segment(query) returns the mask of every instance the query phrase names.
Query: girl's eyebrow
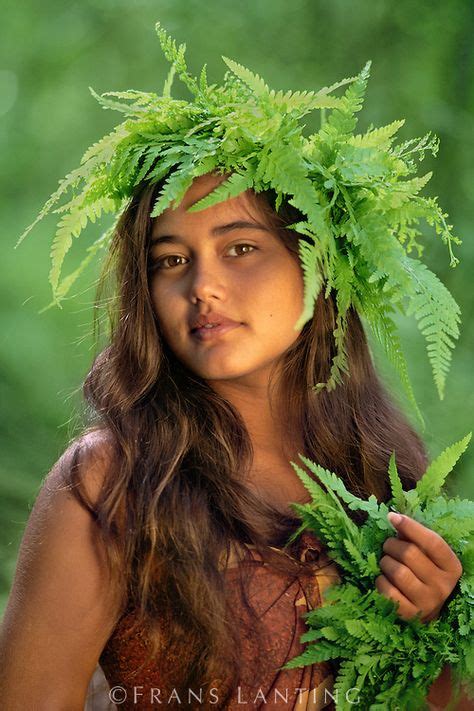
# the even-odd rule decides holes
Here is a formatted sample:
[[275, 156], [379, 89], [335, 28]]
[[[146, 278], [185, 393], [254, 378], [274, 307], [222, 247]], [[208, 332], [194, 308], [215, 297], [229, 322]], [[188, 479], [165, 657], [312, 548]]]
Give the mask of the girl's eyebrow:
[[[266, 232], [270, 232], [270, 229], [266, 226], [257, 222], [251, 222], [239, 220], [240, 221], [235, 221], [225, 224], [216, 226], [211, 229], [211, 235], [215, 236], [227, 233], [233, 230], [242, 229], [258, 229]], [[174, 235], [164, 235], [160, 236], [154, 236], [151, 240], [151, 246], [155, 246], [156, 244], [167, 243], [178, 243], [182, 240]]]

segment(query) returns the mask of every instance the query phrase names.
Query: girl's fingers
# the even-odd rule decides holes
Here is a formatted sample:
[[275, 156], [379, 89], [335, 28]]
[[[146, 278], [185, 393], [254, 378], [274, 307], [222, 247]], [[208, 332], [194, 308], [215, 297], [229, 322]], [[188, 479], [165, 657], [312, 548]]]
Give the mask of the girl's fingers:
[[385, 575], [381, 575], [376, 578], [375, 583], [377, 589], [379, 593], [392, 600], [399, 603], [399, 606], [396, 613], [403, 619], [409, 619], [415, 616], [418, 612], [418, 608], [414, 605], [387, 579]]
[[426, 595], [430, 591], [424, 583], [407, 567], [390, 556], [386, 555], [381, 558], [379, 565], [385, 577], [391, 585], [395, 587], [402, 596], [411, 604], [419, 609], [421, 603], [426, 599]]
[[[393, 524], [401, 538], [417, 545], [434, 564], [443, 570], [450, 573], [457, 573], [459, 578], [462, 573], [462, 567], [458, 558], [452, 549], [441, 536], [434, 531], [426, 527], [417, 521], [405, 515], [389, 513], [388, 516], [389, 521]], [[395, 519], [399, 515], [400, 521], [396, 523]]]
[[385, 540], [383, 547], [384, 553], [404, 565], [411, 570], [418, 579], [427, 585], [430, 585], [440, 577], [443, 573], [415, 544], [409, 541], [404, 541], [397, 538], [390, 537]]

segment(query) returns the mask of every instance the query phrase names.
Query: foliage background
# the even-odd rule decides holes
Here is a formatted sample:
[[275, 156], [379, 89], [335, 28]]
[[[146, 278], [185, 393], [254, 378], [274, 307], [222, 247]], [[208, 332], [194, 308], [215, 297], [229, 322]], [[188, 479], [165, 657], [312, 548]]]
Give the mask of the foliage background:
[[[359, 129], [407, 118], [399, 138], [405, 139], [433, 131], [442, 139], [438, 158], [427, 157], [419, 172], [436, 171], [423, 194], [438, 195], [463, 244], [455, 250], [462, 263], [454, 270], [449, 267], [446, 249], [431, 232], [424, 259], [446, 284], [462, 307], [463, 321], [443, 403], [438, 400], [422, 339], [413, 320], [399, 321], [415, 393], [426, 421], [425, 441], [432, 457], [472, 429], [473, 399], [471, 371], [474, 322], [472, 284], [474, 253], [470, 222], [473, 204], [474, 4], [469, 0], [396, 0], [294, 0], [290, 5], [284, 0], [159, 0], [46, 0], [42, 2], [6, 0], [2, 9], [3, 38], [0, 48], [0, 153], [5, 163], [0, 174], [3, 239], [0, 291], [0, 441], [0, 611], [5, 604], [22, 532], [41, 481], [82, 422], [80, 385], [93, 355], [91, 331], [94, 271], [89, 271], [78, 296], [61, 310], [38, 311], [49, 302], [49, 244], [55, 224], [54, 216], [41, 223], [16, 252], [13, 248], [19, 235], [31, 221], [63, 175], [77, 165], [86, 147], [122, 120], [120, 114], [102, 111], [87, 89], [90, 84], [98, 92], [133, 88], [160, 92], [168, 70], [153, 27], [158, 18], [178, 42], [187, 42], [189, 68], [196, 74], [207, 61], [210, 81], [221, 81], [225, 68], [220, 55], [233, 58], [263, 76], [274, 89], [316, 89], [359, 71], [368, 58], [374, 60], [366, 101], [359, 123]], [[472, 444], [450, 479], [450, 493], [474, 498], [473, 468], [474, 450]], [[375, 353], [379, 366], [396, 393], [398, 387], [380, 353]], [[318, 127], [317, 113], [307, 121], [310, 130]]]

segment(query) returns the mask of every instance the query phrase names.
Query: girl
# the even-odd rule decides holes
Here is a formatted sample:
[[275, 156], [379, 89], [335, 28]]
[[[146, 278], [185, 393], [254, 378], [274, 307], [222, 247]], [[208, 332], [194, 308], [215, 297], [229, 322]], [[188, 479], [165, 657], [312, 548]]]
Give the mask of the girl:
[[[300, 522], [289, 504], [311, 500], [290, 464], [300, 452], [339, 474], [356, 494], [388, 498], [386, 467], [393, 449], [405, 488], [412, 486], [428, 464], [423, 443], [391, 400], [374, 369], [361, 321], [351, 309], [347, 344], [350, 372], [343, 386], [315, 393], [310, 386], [326, 379], [334, 348], [331, 336], [335, 319], [334, 301], [319, 295], [312, 320], [297, 332], [293, 327], [302, 309], [303, 279], [294, 233], [285, 228], [298, 217], [289, 203], [275, 210], [273, 193], [257, 194], [250, 190], [196, 213], [187, 210], [225, 178], [212, 172], [195, 179], [181, 202], [152, 220], [150, 210], [163, 184], [139, 186], [119, 221], [110, 252], [118, 288], [119, 300], [111, 305], [112, 327], [110, 342], [97, 357], [85, 381], [85, 395], [94, 417], [90, 427], [70, 445], [44, 482], [28, 521], [2, 631], [2, 708], [11, 711], [77, 711], [84, 708], [89, 682], [99, 662], [111, 687], [109, 698], [123, 709], [152, 709], [160, 703], [176, 707], [237, 709], [243, 702], [256, 708], [301, 709], [335, 708], [331, 690], [335, 670], [328, 662], [284, 672], [278, 668], [302, 651], [303, 613], [320, 603], [324, 587], [338, 581], [338, 573], [316, 538], [307, 531], [289, 547], [284, 543]], [[387, 539], [376, 589], [399, 604], [398, 614], [406, 619], [421, 611], [424, 621], [435, 619], [462, 573], [459, 561], [445, 540], [406, 516], [398, 536]], [[448, 669], [429, 691], [430, 708], [441, 708], [449, 696]], [[357, 705], [357, 689], [350, 700]]]
[[[427, 179], [403, 180], [413, 169], [413, 155], [438, 148], [434, 141], [407, 142], [391, 153], [391, 140], [401, 121], [359, 137], [352, 136], [368, 79], [369, 64], [357, 76], [316, 92], [274, 93], [260, 78], [229, 59], [223, 86], [208, 84], [204, 67], [198, 80], [188, 73], [183, 50], [157, 25], [162, 49], [172, 64], [162, 95], [132, 91], [98, 96], [103, 106], [125, 112], [127, 120], [85, 152], [80, 167], [66, 176], [37, 219], [45, 215], [65, 192], [72, 190], [71, 201], [57, 209], [62, 213], [52, 252], [51, 282], [57, 300], [64, 296], [79, 271], [59, 283], [62, 258], [85, 225], [107, 211], [118, 214], [99, 294], [109, 308], [110, 332], [85, 381], [84, 394], [90, 409], [90, 425], [72, 442], [44, 481], [26, 528], [0, 640], [2, 707], [8, 711], [80, 711], [101, 667], [110, 686], [109, 701], [124, 709], [152, 709], [159, 705], [237, 710], [243, 703], [261, 709], [334, 709], [333, 681], [336, 668], [326, 662], [287, 671], [281, 668], [303, 650], [304, 612], [321, 604], [324, 589], [341, 577], [319, 541], [308, 530], [289, 543], [300, 522], [292, 504], [311, 500], [291, 465], [300, 453], [337, 473], [356, 495], [388, 499], [387, 465], [393, 449], [404, 488], [412, 487], [427, 465], [424, 444], [392, 400], [376, 374], [356, 304], [362, 303], [387, 324], [395, 300], [417, 292], [423, 266], [406, 254], [417, 244], [414, 223], [422, 216], [437, 227], [451, 250], [452, 235], [436, 202], [416, 195]], [[376, 589], [399, 604], [398, 613], [405, 620], [419, 613], [426, 622], [436, 618], [462, 574], [461, 563], [444, 539], [405, 515], [385, 544]], [[451, 341], [456, 335], [457, 307], [448, 298], [443, 290], [443, 370], [434, 374], [441, 389]], [[305, 138], [301, 118], [315, 108], [333, 109], [318, 134]], [[430, 689], [429, 702], [441, 706], [450, 694], [448, 667]], [[193, 102], [171, 99], [170, 90], [175, 72], [193, 94]], [[87, 264], [107, 242], [102, 237], [88, 247]], [[217, 187], [219, 200], [201, 201]], [[342, 99], [330, 92], [348, 84]], [[357, 705], [357, 688], [345, 702]]]

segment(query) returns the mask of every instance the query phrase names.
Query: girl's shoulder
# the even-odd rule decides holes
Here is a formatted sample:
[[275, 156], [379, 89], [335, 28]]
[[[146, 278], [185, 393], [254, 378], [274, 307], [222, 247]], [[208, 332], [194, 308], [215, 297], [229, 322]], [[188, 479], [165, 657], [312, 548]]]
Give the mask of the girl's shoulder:
[[[78, 708], [84, 703], [87, 687], [102, 649], [118, 618], [122, 604], [121, 591], [110, 583], [105, 554], [94, 518], [73, 494], [69, 474], [72, 466], [80, 466], [82, 480], [92, 502], [97, 501], [110, 455], [106, 439], [94, 433], [76, 441], [66, 449], [43, 482], [29, 516], [20, 549], [16, 571], [5, 614], [0, 639], [0, 654], [2, 665], [1, 695], [9, 708], [33, 708], [38, 699], [42, 699], [44, 706]], [[72, 667], [75, 671], [73, 677], [69, 674]]]
[[117, 459], [117, 454], [110, 433], [103, 429], [95, 429], [86, 432], [71, 442], [54, 465], [44, 480], [41, 492], [47, 498], [54, 498], [60, 491], [69, 492], [72, 498], [76, 498], [73, 494], [75, 489], [80, 486], [88, 501], [94, 509], [100, 497], [106, 478]]

